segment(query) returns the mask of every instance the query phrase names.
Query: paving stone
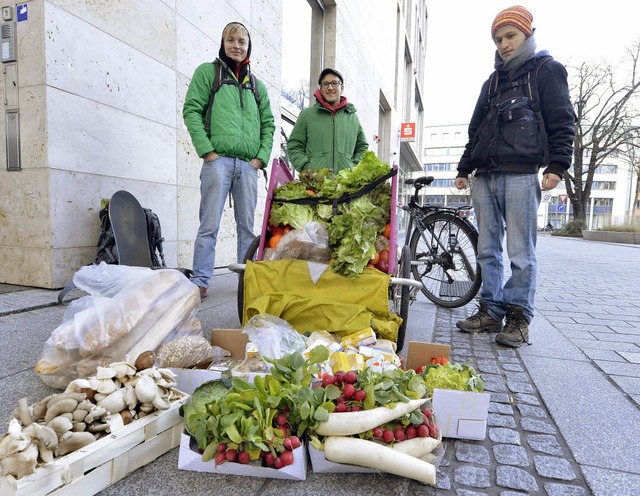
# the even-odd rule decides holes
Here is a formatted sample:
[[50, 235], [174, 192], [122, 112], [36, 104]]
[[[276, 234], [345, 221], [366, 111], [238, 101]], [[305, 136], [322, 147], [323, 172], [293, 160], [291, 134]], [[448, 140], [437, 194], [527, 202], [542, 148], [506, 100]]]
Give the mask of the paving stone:
[[571, 481], [576, 480], [576, 475], [569, 461], [562, 458], [540, 455], [533, 456], [533, 459], [535, 468], [540, 476], [550, 478]]
[[[477, 367], [479, 372], [485, 374], [489, 373], [496, 374], [500, 373], [500, 367], [494, 364], [486, 364], [478, 362], [478, 366]], [[484, 375], [483, 378], [484, 380]]]
[[487, 469], [473, 466], [462, 466], [455, 469], [454, 480], [457, 483], [480, 488], [485, 488], [490, 487], [490, 481], [489, 472]]
[[634, 363], [626, 363], [607, 361], [599, 360], [595, 360], [595, 363], [603, 370], [605, 374], [610, 375], [616, 375], [634, 377], [640, 377], [640, 364]]
[[594, 360], [601, 360], [624, 361], [624, 359], [618, 352], [611, 350], [603, 350], [592, 348], [583, 348], [582, 351], [590, 358]]
[[534, 450], [548, 454], [562, 456], [564, 452], [562, 448], [559, 444], [555, 436], [544, 434], [530, 434], [526, 437], [528, 445]]
[[522, 447], [509, 444], [499, 444], [493, 446], [494, 457], [499, 464], [507, 465], [528, 466], [529, 462], [526, 450]]
[[540, 401], [534, 396], [529, 394], [523, 393], [515, 393], [514, 398], [516, 403], [520, 403], [532, 405], [539, 405]]
[[475, 353], [474, 353], [476, 357], [481, 358], [494, 358], [495, 356], [493, 352], [489, 351], [479, 351], [476, 349]]
[[455, 451], [455, 456], [458, 461], [473, 463], [484, 465], [489, 465], [490, 459], [488, 450], [484, 446], [456, 441], [454, 445]]
[[437, 470], [436, 475], [436, 483], [435, 487], [439, 489], [448, 490], [452, 489], [451, 488], [451, 482], [449, 476], [441, 471], [442, 470]]
[[612, 378], [623, 390], [629, 394], [640, 394], [640, 377], [613, 376]]
[[544, 409], [539, 407], [527, 405], [517, 405], [517, 407], [523, 417], [543, 418], [547, 418], [547, 415]]
[[488, 381], [484, 381], [484, 388], [486, 392], [504, 393], [508, 392], [508, 388], [507, 387], [504, 383]]
[[484, 496], [487, 494], [483, 492], [472, 491], [463, 489], [459, 489], [455, 492], [457, 496]]
[[503, 491], [499, 493], [499, 496], [523, 496], [523, 493], [519, 492], [507, 491]]
[[521, 424], [524, 430], [532, 432], [547, 434], [557, 434], [557, 429], [553, 425], [545, 421], [540, 420], [531, 418], [521, 418]]
[[498, 486], [532, 492], [538, 491], [539, 487], [534, 477], [523, 469], [511, 466], [498, 466], [496, 470], [496, 482]]
[[487, 425], [493, 427], [499, 427], [516, 428], [516, 424], [515, 420], [512, 416], [488, 413]]
[[507, 381], [507, 385], [510, 390], [515, 393], [528, 393], [530, 394], [534, 392], [534, 389], [532, 385], [526, 382], [519, 382]]
[[523, 367], [517, 363], [504, 363], [502, 366], [504, 370], [517, 372], [521, 372], [524, 371]]
[[511, 415], [514, 413], [513, 407], [508, 404], [497, 403], [492, 401], [489, 405], [488, 411], [491, 413], [495, 413]]
[[504, 443], [517, 445], [521, 444], [520, 438], [520, 434], [517, 430], [497, 427], [489, 429], [488, 434], [491, 441], [495, 443]]
[[523, 372], [516, 372], [506, 371], [505, 374], [506, 378], [508, 382], [525, 382], [529, 383], [531, 380], [528, 374]]
[[519, 364], [520, 362], [519, 358], [515, 356], [502, 356], [498, 358], [499, 362], [503, 364], [507, 363], [512, 364]]
[[511, 396], [508, 394], [491, 392], [491, 401], [494, 401], [500, 403], [510, 404], [511, 402]]
[[516, 351], [512, 349], [508, 349], [498, 348], [497, 353], [500, 359], [502, 359], [507, 357], [516, 358]]
[[587, 491], [582, 487], [578, 486], [561, 484], [557, 483], [547, 483], [543, 485], [547, 495], [548, 496], [582, 496], [587, 494]]

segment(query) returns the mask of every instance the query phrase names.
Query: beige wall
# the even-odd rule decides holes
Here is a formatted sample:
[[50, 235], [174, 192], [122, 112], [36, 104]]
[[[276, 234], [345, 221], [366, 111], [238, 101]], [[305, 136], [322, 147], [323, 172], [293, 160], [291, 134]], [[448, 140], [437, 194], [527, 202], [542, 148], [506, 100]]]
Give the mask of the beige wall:
[[[167, 263], [171, 266], [191, 266], [192, 243], [197, 227], [200, 161], [195, 155], [181, 115], [182, 102], [194, 67], [217, 56], [221, 31], [228, 21], [239, 20], [248, 26], [253, 38], [252, 68], [268, 86], [275, 115], [278, 109], [281, 72], [280, 51], [281, 0], [236, 1], [182, 0], [169, 1], [147, 0], [89, 2], [82, 0], [28, 1], [29, 20], [17, 23], [18, 47], [18, 75], [22, 170], [9, 172], [3, 166], [0, 171], [0, 282], [51, 288], [67, 285], [76, 269], [92, 261], [99, 232], [98, 214], [101, 198], [109, 198], [118, 189], [126, 189], [159, 215], [162, 225]], [[232, 212], [225, 212], [217, 265], [226, 265], [235, 259], [235, 239]], [[0, 155], [4, 163], [4, 118], [0, 126]], [[259, 230], [262, 218], [256, 218], [256, 225]]]

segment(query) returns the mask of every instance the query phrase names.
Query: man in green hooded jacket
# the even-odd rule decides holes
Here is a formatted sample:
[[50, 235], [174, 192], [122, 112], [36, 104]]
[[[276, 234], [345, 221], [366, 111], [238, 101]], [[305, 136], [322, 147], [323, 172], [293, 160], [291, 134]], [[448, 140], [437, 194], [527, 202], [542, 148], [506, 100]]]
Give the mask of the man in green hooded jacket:
[[344, 80], [339, 72], [329, 67], [322, 71], [318, 80], [319, 87], [314, 94], [317, 102], [301, 111], [287, 143], [289, 158], [295, 169], [299, 171], [311, 169], [315, 170], [325, 168], [330, 169], [335, 173], [347, 168], [353, 168], [362, 158], [364, 153], [369, 147], [354, 106], [342, 95]]

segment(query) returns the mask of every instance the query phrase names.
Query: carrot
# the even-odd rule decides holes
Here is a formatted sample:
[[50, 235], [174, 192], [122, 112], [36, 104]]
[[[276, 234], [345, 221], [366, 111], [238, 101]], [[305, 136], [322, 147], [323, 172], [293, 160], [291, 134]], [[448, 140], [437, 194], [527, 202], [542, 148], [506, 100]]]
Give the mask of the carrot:
[[320, 423], [316, 429], [316, 433], [323, 436], [347, 436], [361, 433], [379, 426], [396, 419], [418, 408], [429, 399], [424, 397], [423, 399], [413, 400], [404, 403], [400, 402], [396, 403], [393, 409], [385, 406], [371, 409], [354, 412], [333, 413], [329, 414], [328, 420]]
[[344, 463], [366, 467], [413, 479], [426, 484], [435, 485], [436, 479], [436, 469], [434, 465], [420, 459], [374, 442], [358, 438], [334, 436], [329, 436], [324, 441], [324, 453], [327, 460], [338, 463]]

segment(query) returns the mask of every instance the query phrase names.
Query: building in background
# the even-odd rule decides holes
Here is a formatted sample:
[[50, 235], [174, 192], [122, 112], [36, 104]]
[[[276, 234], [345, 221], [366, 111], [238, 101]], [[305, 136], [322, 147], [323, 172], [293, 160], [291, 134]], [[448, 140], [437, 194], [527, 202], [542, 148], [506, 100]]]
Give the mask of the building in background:
[[[425, 128], [423, 159], [423, 174], [434, 176], [434, 181], [430, 187], [423, 189], [423, 202], [439, 205], [456, 205], [471, 202], [468, 192], [462, 194], [456, 189], [454, 184], [457, 173], [457, 166], [468, 140], [467, 125], [461, 125], [429, 126]], [[622, 224], [629, 221], [633, 204], [637, 197], [635, 175], [632, 171], [628, 158], [622, 153], [611, 153], [604, 164], [599, 166], [595, 173], [589, 207], [587, 211], [587, 225], [591, 230], [610, 224]], [[542, 192], [542, 200], [538, 213], [538, 227], [544, 227], [549, 221], [556, 228], [562, 227], [570, 220], [573, 210], [567, 194], [564, 180], [551, 192]]]
[[[185, 92], [196, 65], [217, 57], [222, 28], [235, 19], [247, 25], [252, 37], [252, 69], [268, 87], [277, 126], [272, 157], [279, 156], [280, 101], [283, 73], [282, 19], [289, 0], [221, 0], [98, 2], [63, 2], [56, 0], [28, 0], [19, 4], [8, 0], [3, 3], [3, 34], [11, 35], [5, 50], [4, 37], [2, 86], [5, 92], [5, 117], [0, 124], [0, 155], [6, 162], [0, 169], [0, 282], [56, 289], [67, 284], [77, 269], [93, 261], [100, 228], [98, 215], [101, 200], [122, 189], [132, 192], [144, 207], [153, 209], [161, 218], [167, 265], [190, 267], [198, 219], [200, 158], [196, 157], [181, 114]], [[424, 62], [427, 24], [426, 0], [374, 0], [363, 2], [344, 0], [306, 0], [312, 12], [309, 37], [298, 42], [310, 45], [309, 81], [315, 81], [323, 66], [333, 66], [344, 74], [349, 89], [345, 92], [356, 107], [371, 148], [384, 160], [399, 166], [402, 177], [422, 168]], [[232, 209], [226, 209], [219, 235], [217, 263], [223, 266], [235, 260], [235, 230]], [[261, 227], [266, 187], [261, 181], [256, 233]], [[415, 131], [401, 137], [401, 128]]]

